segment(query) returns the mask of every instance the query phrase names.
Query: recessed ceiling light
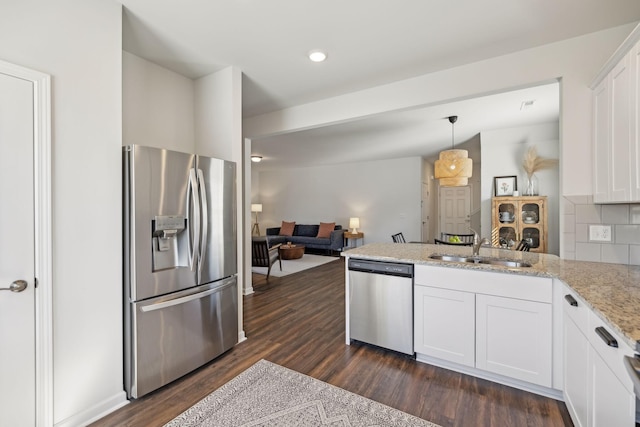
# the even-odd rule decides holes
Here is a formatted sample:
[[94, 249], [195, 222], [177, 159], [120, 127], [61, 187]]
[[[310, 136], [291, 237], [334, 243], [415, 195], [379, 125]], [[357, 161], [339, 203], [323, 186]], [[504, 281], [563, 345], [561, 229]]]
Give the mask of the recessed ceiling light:
[[311, 61], [316, 62], [321, 62], [325, 60], [326, 60], [327, 56], [326, 52], [322, 50], [317, 49], [309, 52], [308, 56]]
[[262, 156], [256, 155], [252, 155], [251, 157], [251, 161], [256, 163], [261, 161], [262, 160]]

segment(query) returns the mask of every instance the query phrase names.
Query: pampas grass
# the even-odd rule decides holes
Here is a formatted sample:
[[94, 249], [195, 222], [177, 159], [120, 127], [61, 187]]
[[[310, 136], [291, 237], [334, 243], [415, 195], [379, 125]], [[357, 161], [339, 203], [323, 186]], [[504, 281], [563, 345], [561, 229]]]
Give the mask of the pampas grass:
[[545, 158], [538, 156], [536, 147], [532, 146], [527, 151], [525, 154], [522, 165], [526, 173], [530, 177], [536, 172], [545, 169], [549, 169], [555, 167], [558, 163], [558, 159], [553, 159]]

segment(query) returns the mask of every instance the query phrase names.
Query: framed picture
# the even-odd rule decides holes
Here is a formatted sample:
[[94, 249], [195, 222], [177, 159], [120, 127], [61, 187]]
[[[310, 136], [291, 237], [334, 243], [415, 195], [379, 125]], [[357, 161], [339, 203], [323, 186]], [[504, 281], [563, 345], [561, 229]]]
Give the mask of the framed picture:
[[517, 176], [502, 176], [500, 177], [494, 177], [494, 188], [496, 197], [505, 196], [512, 196], [517, 188]]

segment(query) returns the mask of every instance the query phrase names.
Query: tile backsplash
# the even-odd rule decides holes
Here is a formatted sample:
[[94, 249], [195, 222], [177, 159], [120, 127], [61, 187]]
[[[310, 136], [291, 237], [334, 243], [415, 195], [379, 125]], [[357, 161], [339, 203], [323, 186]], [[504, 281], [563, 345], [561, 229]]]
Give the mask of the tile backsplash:
[[[640, 265], [640, 204], [626, 204], [604, 205], [594, 204], [592, 196], [563, 196], [564, 210], [563, 220], [564, 224], [563, 240], [564, 244], [562, 258], [567, 259], [625, 264]], [[589, 237], [589, 225], [611, 225], [611, 242], [592, 241]]]

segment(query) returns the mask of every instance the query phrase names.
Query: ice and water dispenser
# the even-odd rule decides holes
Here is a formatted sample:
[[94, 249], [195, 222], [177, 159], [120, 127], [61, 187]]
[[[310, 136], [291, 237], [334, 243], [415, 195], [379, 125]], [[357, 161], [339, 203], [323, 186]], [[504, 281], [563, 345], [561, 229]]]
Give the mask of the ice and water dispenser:
[[153, 271], [156, 271], [181, 267], [188, 267], [188, 233], [185, 233], [187, 220], [184, 216], [172, 215], [167, 215], [163, 216], [156, 216], [152, 222]]

